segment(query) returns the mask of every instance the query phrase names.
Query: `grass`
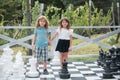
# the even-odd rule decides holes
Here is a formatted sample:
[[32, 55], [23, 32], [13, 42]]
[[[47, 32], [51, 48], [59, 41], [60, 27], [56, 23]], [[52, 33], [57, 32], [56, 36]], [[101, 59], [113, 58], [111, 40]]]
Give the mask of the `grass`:
[[73, 58], [69, 58], [70, 61], [95, 61], [99, 58], [96, 56], [92, 56], [88, 57], [81, 57]]
[[[71, 55], [80, 54], [97, 54], [101, 48], [106, 51], [109, 51], [105, 48], [101, 47], [96, 44], [90, 44], [81, 48], [70, 52]], [[111, 40], [115, 40], [117, 35], [112, 35], [114, 36], [111, 36], [107, 38], [100, 40], [99, 42], [113, 46], [111, 45], [115, 44], [113, 45], [120, 47], [120, 38], [117, 44], [115, 43], [116, 42]], [[85, 41], [78, 39], [73, 39], [73, 44], [72, 45], [74, 46], [79, 44]], [[102, 35], [103, 34], [99, 34], [91, 36], [91, 39], [93, 39], [97, 37]]]
[[97, 45], [91, 44], [89, 45], [84, 47], [70, 52], [71, 55], [80, 54], [94, 54], [98, 53], [99, 47]]
[[[29, 51], [25, 48], [20, 46], [13, 46], [15, 47], [11, 47], [14, 52], [13, 53], [14, 56], [18, 51], [21, 51], [22, 53], [22, 55], [27, 55], [25, 54]], [[1, 55], [3, 51], [1, 49], [0, 54]]]
[[16, 46], [12, 47], [13, 51], [14, 51], [14, 55], [19, 51], [23, 52], [22, 53], [22, 55], [27, 55], [28, 50], [26, 48], [19, 46], [14, 47]]

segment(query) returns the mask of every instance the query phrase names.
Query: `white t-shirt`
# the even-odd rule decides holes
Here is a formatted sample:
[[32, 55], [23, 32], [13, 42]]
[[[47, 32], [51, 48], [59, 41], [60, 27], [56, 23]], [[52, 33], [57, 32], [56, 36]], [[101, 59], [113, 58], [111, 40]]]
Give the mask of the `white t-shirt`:
[[71, 36], [73, 31], [74, 30], [70, 29], [61, 28], [61, 31], [60, 28], [59, 28], [55, 31], [57, 31], [59, 35], [58, 39], [61, 39], [70, 40], [70, 34]]

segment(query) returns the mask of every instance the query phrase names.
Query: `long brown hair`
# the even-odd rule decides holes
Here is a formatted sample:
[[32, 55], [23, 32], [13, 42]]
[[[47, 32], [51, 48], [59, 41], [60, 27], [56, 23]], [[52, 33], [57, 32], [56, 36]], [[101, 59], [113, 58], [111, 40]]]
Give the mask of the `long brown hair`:
[[39, 21], [41, 20], [45, 20], [45, 24], [46, 23], [44, 27], [47, 29], [48, 29], [49, 25], [49, 23], [46, 17], [44, 16], [40, 16], [37, 20], [35, 24], [35, 27], [39, 27], [40, 26]]
[[67, 28], [68, 29], [70, 29], [70, 24], [69, 20], [65, 17], [61, 19], [60, 24], [60, 29], [63, 28], [62, 21], [64, 21], [64, 20], [68, 23]]

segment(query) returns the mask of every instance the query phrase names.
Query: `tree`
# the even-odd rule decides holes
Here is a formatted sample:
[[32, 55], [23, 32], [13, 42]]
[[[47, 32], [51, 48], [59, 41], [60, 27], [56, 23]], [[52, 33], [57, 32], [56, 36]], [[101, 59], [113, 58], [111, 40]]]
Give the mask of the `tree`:
[[22, 3], [21, 5], [22, 1], [20, 0], [0, 0], [0, 5], [1, 3], [0, 8], [0, 14], [4, 16], [4, 20], [8, 22], [5, 22], [4, 26], [5, 25], [12, 25], [17, 23], [20, 24], [22, 19]]

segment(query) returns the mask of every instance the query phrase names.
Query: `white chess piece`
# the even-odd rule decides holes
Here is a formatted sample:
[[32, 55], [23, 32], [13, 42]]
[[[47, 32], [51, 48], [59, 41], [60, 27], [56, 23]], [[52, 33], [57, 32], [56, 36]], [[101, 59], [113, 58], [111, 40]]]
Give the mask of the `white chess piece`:
[[51, 63], [53, 66], [54, 64], [57, 65], [55, 64], [60, 65], [60, 55], [58, 51], [55, 51], [56, 46], [58, 42], [58, 37], [56, 37], [55, 40], [54, 39], [51, 45], [51, 53], [54, 55]]
[[60, 65], [60, 55], [58, 51], [54, 51], [54, 58], [52, 60], [51, 64], [55, 65], [54, 64], [56, 65]]
[[114, 44], [112, 47], [116, 49], [117, 48]]
[[21, 80], [25, 79], [25, 77], [24, 72], [25, 74], [24, 64], [21, 51], [18, 51], [15, 57], [15, 62], [13, 66], [13, 74], [10, 79], [11, 80], [17, 79], [21, 79]]
[[21, 66], [25, 65], [24, 64], [21, 51], [18, 51], [15, 58], [16, 58], [15, 64]]
[[33, 57], [30, 59], [29, 60], [30, 68], [28, 72], [26, 73], [27, 77], [39, 77], [39, 73], [36, 69], [36, 63], [37, 59]]
[[4, 67], [4, 63], [1, 62], [0, 65], [0, 79], [3, 79], [4, 80], [4, 73], [3, 69]]
[[[13, 55], [13, 50], [11, 48], [7, 47], [3, 49], [3, 52], [1, 58], [1, 62], [4, 63], [4, 69], [3, 67], [4, 76], [7, 77], [12, 74], [13, 70], [13, 63], [12, 58], [13, 60], [13, 56], [12, 53]], [[8, 66], [9, 66], [9, 67], [8, 68]]]

